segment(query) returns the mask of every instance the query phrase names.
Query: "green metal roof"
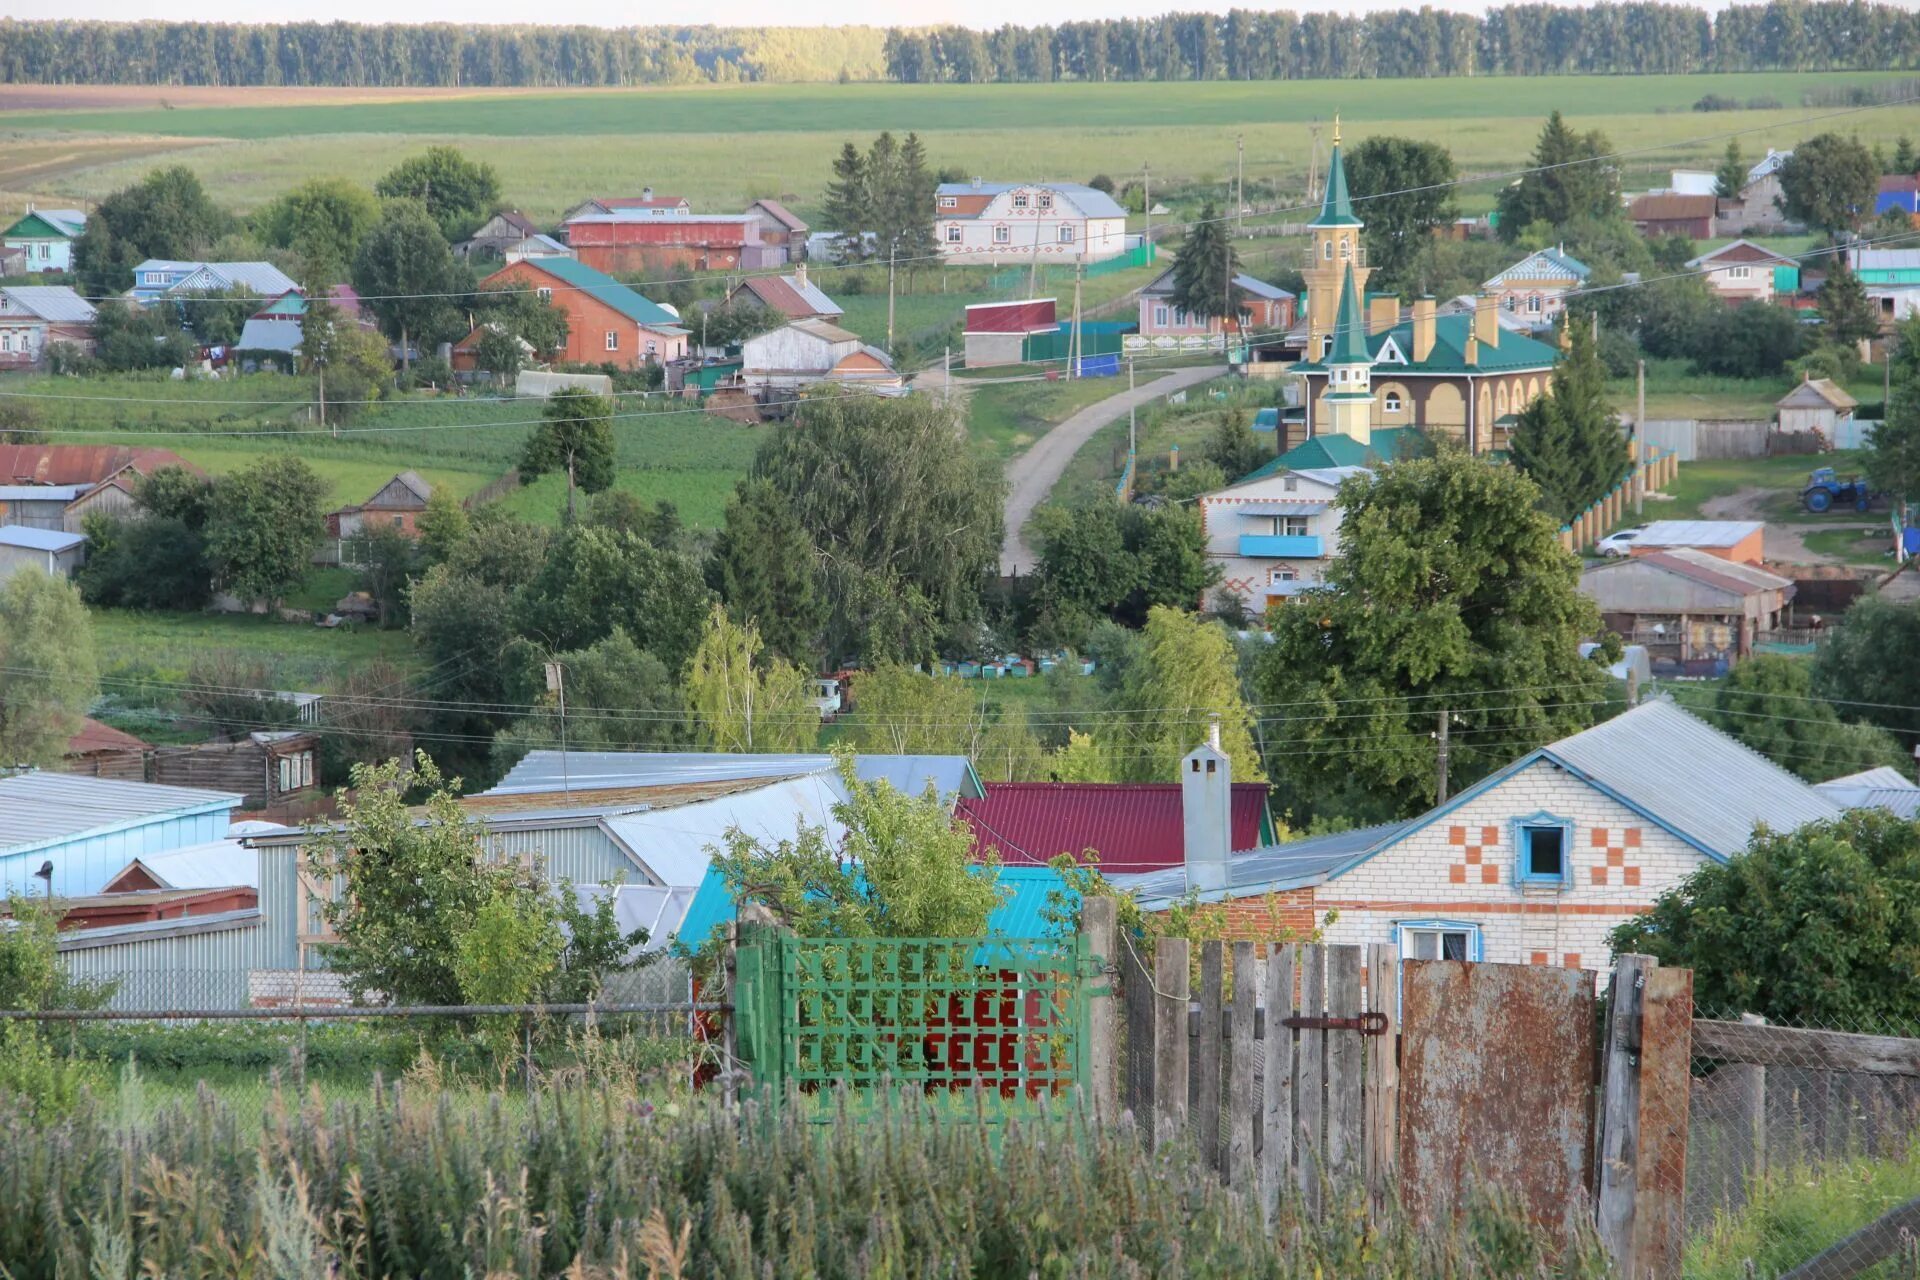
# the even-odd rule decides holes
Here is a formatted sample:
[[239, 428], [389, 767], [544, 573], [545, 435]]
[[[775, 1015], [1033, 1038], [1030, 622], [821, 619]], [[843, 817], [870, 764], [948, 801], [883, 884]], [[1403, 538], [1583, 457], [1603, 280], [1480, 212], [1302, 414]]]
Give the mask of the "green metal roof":
[[1325, 364], [1366, 364], [1372, 359], [1368, 347], [1365, 320], [1351, 262], [1349, 262], [1344, 275], [1339, 304], [1336, 309], [1334, 343]]
[[0, 234], [10, 238], [68, 240], [76, 238], [75, 233], [37, 213], [28, 213]]
[[637, 323], [655, 328], [680, 328], [680, 322], [673, 314], [612, 277], [576, 260], [557, 256], [522, 260], [527, 264], [589, 294]]
[[1331, 432], [1315, 436], [1269, 462], [1243, 478], [1242, 482], [1287, 471], [1356, 466], [1370, 466], [1414, 454], [1420, 446], [1419, 432], [1412, 427], [1373, 428], [1370, 441], [1365, 443], [1344, 434]]
[[[1477, 364], [1467, 365], [1464, 354], [1467, 341], [1472, 332], [1473, 316], [1436, 317], [1434, 345], [1427, 360], [1418, 363], [1411, 360], [1413, 323], [1409, 319], [1366, 339], [1369, 352], [1375, 363], [1375, 378], [1403, 375], [1489, 374], [1552, 369], [1561, 353], [1552, 344], [1510, 331], [1500, 331], [1497, 346], [1478, 343]], [[1390, 339], [1398, 352], [1407, 358], [1406, 363], [1378, 361]], [[1298, 373], [1324, 373], [1329, 362], [1303, 362], [1293, 367]]]
[[1358, 227], [1363, 225], [1353, 212], [1349, 194], [1340, 145], [1336, 142], [1332, 148], [1325, 196], [1321, 214], [1308, 225], [1314, 227]]

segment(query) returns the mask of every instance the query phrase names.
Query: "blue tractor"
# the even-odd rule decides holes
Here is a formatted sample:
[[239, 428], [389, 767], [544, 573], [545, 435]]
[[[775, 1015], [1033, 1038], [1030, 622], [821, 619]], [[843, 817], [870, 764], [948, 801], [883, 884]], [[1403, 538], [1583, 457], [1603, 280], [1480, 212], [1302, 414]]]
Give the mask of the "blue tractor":
[[1859, 512], [1867, 512], [1871, 507], [1875, 496], [1870, 491], [1864, 479], [1857, 477], [1839, 478], [1832, 467], [1823, 467], [1812, 471], [1802, 494], [1803, 505], [1807, 511], [1817, 514], [1825, 513], [1837, 507], [1850, 507]]

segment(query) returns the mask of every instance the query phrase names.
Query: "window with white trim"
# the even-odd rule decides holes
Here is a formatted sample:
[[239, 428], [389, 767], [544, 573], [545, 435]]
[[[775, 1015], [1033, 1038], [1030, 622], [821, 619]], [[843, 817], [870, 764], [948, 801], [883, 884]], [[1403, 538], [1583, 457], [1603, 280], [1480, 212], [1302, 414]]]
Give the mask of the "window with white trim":
[[1029, 197], [1024, 193], [1017, 193], [1012, 198], [1011, 204], [1014, 209], [1025, 209], [1029, 207]]
[[38, 257], [42, 260], [48, 260], [51, 255], [51, 246], [45, 242], [38, 245]]
[[946, 209], [952, 209], [957, 208], [957, 197], [951, 196], [941, 196], [939, 199], [939, 207]]
[[1308, 518], [1304, 516], [1283, 516], [1276, 519], [1276, 532], [1284, 536], [1302, 537], [1307, 536], [1309, 528], [1308, 523]]
[[609, 352], [615, 352], [619, 350], [619, 335], [617, 330], [607, 330], [604, 336], [604, 349]]
[[1728, 269], [1727, 273], [1729, 280], [1747, 280], [1750, 276], [1750, 268], [1746, 266], [1735, 266]]
[[11, 353], [13, 348], [13, 335], [9, 332], [0, 335], [0, 352]]
[[1396, 392], [1390, 391], [1385, 393], [1383, 401], [1383, 408], [1386, 413], [1396, 414], [1402, 410], [1402, 401], [1400, 395]]
[[1274, 567], [1269, 570], [1269, 585], [1277, 585], [1295, 582], [1299, 579], [1297, 570], [1291, 567]]
[[1169, 323], [1169, 308], [1164, 305], [1156, 305], [1153, 310], [1153, 323], [1158, 328], [1166, 328]]
[[1395, 931], [1401, 957], [1406, 960], [1433, 960], [1476, 961], [1482, 956], [1480, 931], [1477, 925], [1446, 921], [1419, 921], [1396, 924]]
[[963, 231], [961, 227], [957, 225], [948, 225], [945, 230], [946, 234], [946, 242], [956, 244], [962, 242]]
[[1051, 192], [1040, 192], [1037, 197], [1037, 207], [1042, 210], [1051, 210], [1053, 206], [1053, 196]]
[[1570, 884], [1574, 829], [1572, 821], [1543, 811], [1514, 821], [1514, 845], [1516, 853], [1515, 882], [1523, 886], [1563, 888]]
[[1063, 224], [1058, 229], [1058, 242], [1063, 243], [1074, 243], [1076, 238], [1075, 229], [1071, 224]]
[[1527, 305], [1528, 313], [1532, 315], [1539, 315], [1542, 310], [1542, 300], [1541, 296], [1536, 294], [1528, 296]]
[[1322, 251], [1323, 260], [1332, 261], [1334, 254], [1333, 241], [1327, 240], [1322, 243]]
[[1340, 256], [1343, 261], [1351, 259], [1353, 247], [1351, 241], [1344, 239], [1340, 241]]
[[1011, 227], [1002, 224], [994, 226], [994, 239], [996, 243], [1010, 243], [1011, 237]]
[[544, 303], [550, 303], [552, 296], [552, 289], [549, 287], [541, 287], [536, 289], [536, 296]]

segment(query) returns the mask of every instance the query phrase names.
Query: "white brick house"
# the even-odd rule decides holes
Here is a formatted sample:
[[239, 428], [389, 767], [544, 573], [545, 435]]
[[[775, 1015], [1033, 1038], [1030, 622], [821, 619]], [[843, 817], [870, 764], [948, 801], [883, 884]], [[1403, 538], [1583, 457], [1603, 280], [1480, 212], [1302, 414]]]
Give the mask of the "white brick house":
[[[1274, 894], [1291, 929], [1322, 928], [1329, 943], [1396, 943], [1407, 958], [1444, 958], [1605, 969], [1610, 959], [1607, 935], [1709, 861], [1723, 861], [1745, 848], [1757, 823], [1781, 831], [1840, 815], [1840, 806], [1793, 775], [1663, 699], [1644, 704], [1593, 728], [1538, 749], [1416, 819], [1254, 850], [1232, 859], [1227, 889], [1199, 894], [1208, 900], [1250, 900], [1269, 921], [1265, 901]], [[1161, 908], [1188, 891], [1187, 869], [1115, 878], [1149, 909]]]
[[977, 179], [966, 183], [942, 183], [936, 188], [935, 235], [942, 255], [948, 262], [1025, 263], [1032, 261], [1093, 262], [1117, 256], [1127, 250], [1125, 210], [1108, 194], [1076, 183], [986, 183]]
[[1222, 566], [1221, 589], [1237, 595], [1251, 612], [1262, 615], [1271, 603], [1323, 584], [1324, 565], [1336, 550], [1342, 513], [1334, 501], [1342, 480], [1368, 471], [1360, 466], [1289, 470], [1271, 463], [1242, 480], [1198, 499], [1208, 558]]

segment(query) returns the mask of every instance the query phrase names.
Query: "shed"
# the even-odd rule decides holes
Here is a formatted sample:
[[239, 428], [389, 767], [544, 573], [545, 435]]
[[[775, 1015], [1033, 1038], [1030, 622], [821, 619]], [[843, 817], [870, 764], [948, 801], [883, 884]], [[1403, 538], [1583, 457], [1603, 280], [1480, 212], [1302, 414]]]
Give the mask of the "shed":
[[1595, 601], [1605, 626], [1633, 644], [1644, 646], [1654, 671], [1693, 673], [1692, 664], [1731, 662], [1751, 654], [1754, 645], [1778, 629], [1795, 594], [1794, 582], [1749, 564], [1729, 561], [1702, 550], [1681, 548], [1645, 553], [1590, 569], [1582, 573], [1581, 592]]
[[111, 519], [131, 519], [136, 513], [137, 502], [135, 493], [142, 474], [130, 464], [84, 490], [64, 509], [61, 526], [66, 532], [79, 533], [88, 515], [97, 513]]
[[606, 398], [612, 396], [612, 378], [605, 374], [567, 373], [522, 370], [516, 377], [515, 396], [522, 398], [545, 398], [561, 390], [583, 390]]
[[73, 501], [87, 491], [86, 485], [0, 485], [0, 524], [63, 532], [66, 509]]
[[1859, 402], [1840, 386], [1825, 378], [1815, 379], [1808, 378], [1776, 402], [1778, 429], [1783, 432], [1817, 431], [1831, 442], [1840, 423], [1850, 420]]
[[866, 344], [855, 334], [822, 320], [800, 320], [747, 340], [741, 347], [744, 384], [758, 392], [793, 390], [819, 381], [852, 382], [885, 387], [903, 385], [886, 354]]
[[318, 783], [317, 765], [318, 735], [299, 731], [254, 732], [235, 742], [198, 744], [154, 750], [149, 772], [156, 783], [183, 786], [216, 787], [241, 793], [242, 806], [251, 810], [282, 802], [297, 793], [312, 791]]
[[223, 838], [242, 796], [229, 792], [32, 771], [0, 779], [0, 892], [40, 889], [34, 875], [44, 862], [52, 863], [51, 891], [59, 896], [95, 893], [132, 858]]
[[965, 364], [970, 369], [1022, 363], [1028, 336], [1055, 332], [1058, 328], [1056, 299], [1044, 298], [968, 305], [965, 309], [963, 331]]
[[1763, 521], [1665, 520], [1648, 524], [1632, 543], [1631, 554], [1636, 556], [1684, 548], [1695, 549], [1725, 560], [1757, 565], [1763, 561]]
[[84, 534], [67, 532], [58, 528], [50, 529], [12, 525], [0, 526], [0, 581], [4, 581], [23, 569], [37, 569], [52, 575], [69, 576], [83, 564], [87, 539]]
[[1679, 235], [1696, 240], [1710, 239], [1713, 235], [1718, 200], [1712, 195], [1692, 195], [1669, 193], [1649, 193], [1634, 200], [1628, 210], [1628, 218], [1642, 234], [1648, 236]]
[[145, 753], [149, 745], [137, 737], [91, 718], [83, 718], [80, 730], [70, 737], [61, 765], [62, 772], [135, 781], [145, 781]]

